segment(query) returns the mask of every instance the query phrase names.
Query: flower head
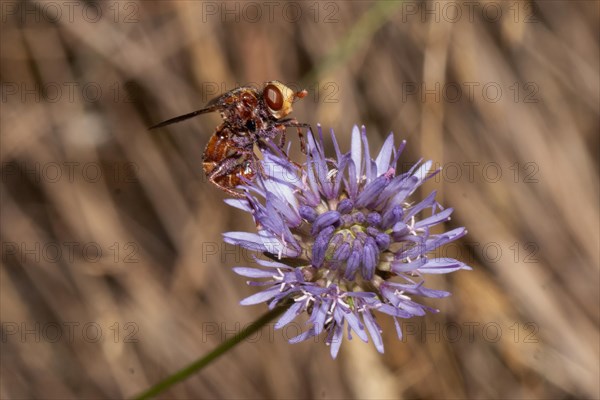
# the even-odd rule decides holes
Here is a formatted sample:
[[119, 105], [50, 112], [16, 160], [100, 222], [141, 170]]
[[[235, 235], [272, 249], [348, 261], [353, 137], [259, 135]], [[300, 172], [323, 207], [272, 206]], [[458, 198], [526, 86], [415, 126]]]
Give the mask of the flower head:
[[365, 129], [353, 128], [350, 152], [342, 153], [331, 131], [336, 158], [327, 158], [324, 153], [323, 136], [319, 126], [317, 141], [309, 134], [307, 161], [301, 166], [291, 162], [279, 149], [264, 152], [263, 174], [246, 187], [247, 198], [227, 200], [229, 204], [253, 214], [258, 233], [230, 232], [223, 235], [226, 242], [264, 253], [271, 259], [256, 259], [260, 268], [236, 267], [234, 272], [252, 279], [249, 284], [265, 288], [241, 302], [245, 305], [267, 302], [271, 308], [286, 300], [293, 303], [274, 326], [280, 329], [304, 312], [308, 312], [310, 328], [289, 341], [296, 342], [327, 332], [326, 343], [331, 345], [331, 355], [335, 358], [339, 350], [345, 327], [366, 342], [370, 336], [379, 352], [383, 352], [381, 330], [375, 319], [374, 310], [394, 318], [398, 336], [402, 336], [398, 318], [408, 318], [438, 311], [414, 301], [415, 296], [435, 298], [447, 297], [450, 293], [424, 287], [424, 274], [442, 274], [471, 268], [454, 259], [428, 257], [429, 252], [466, 234], [463, 227], [439, 234], [430, 233], [432, 227], [450, 219], [452, 208], [443, 209], [435, 200], [435, 191], [418, 203], [409, 203], [409, 196], [423, 183], [440, 171], [430, 172], [432, 161], [415, 164], [408, 172], [397, 175], [395, 169], [405, 141], [397, 149], [390, 133], [375, 160], [371, 158]]

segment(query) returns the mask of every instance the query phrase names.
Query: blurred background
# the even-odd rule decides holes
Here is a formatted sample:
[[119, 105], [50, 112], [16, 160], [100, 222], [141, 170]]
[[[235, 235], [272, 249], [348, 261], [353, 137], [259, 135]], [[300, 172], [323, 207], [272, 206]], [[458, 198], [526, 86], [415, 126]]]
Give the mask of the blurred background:
[[[599, 379], [599, 77], [599, 3], [594, 1], [351, 2], [76, 1], [1, 1], [1, 158], [2, 164], [0, 317], [2, 325], [0, 398], [122, 398], [131, 396], [193, 361], [266, 311], [265, 306], [243, 307], [237, 303], [254, 291], [230, 267], [250, 264], [250, 255], [221, 242], [223, 231], [254, 231], [251, 217], [224, 204], [225, 194], [206, 181], [200, 161], [203, 149], [220, 118], [213, 113], [149, 133], [147, 126], [201, 108], [210, 98], [246, 83], [257, 87], [274, 78], [297, 90], [306, 88], [311, 94], [295, 104], [293, 114], [299, 121], [334, 129], [346, 150], [353, 124], [366, 125], [372, 149], [377, 149], [390, 131], [409, 142], [402, 159], [403, 170], [421, 157], [433, 160], [445, 170], [412, 200], [436, 188], [441, 204], [456, 208], [448, 227], [466, 226], [470, 234], [443, 252], [466, 262], [474, 269], [428, 280], [428, 286], [454, 292], [450, 298], [427, 302], [441, 313], [403, 322], [404, 338], [398, 341], [391, 321], [380, 317], [387, 352], [382, 355], [361, 340], [345, 341], [338, 359], [332, 361], [323, 340], [292, 345], [286, 342], [297, 330], [274, 331], [272, 324], [203, 371], [164, 393], [160, 398], [359, 398], [512, 398], [600, 398]], [[299, 156], [297, 136], [290, 130], [294, 156]]]

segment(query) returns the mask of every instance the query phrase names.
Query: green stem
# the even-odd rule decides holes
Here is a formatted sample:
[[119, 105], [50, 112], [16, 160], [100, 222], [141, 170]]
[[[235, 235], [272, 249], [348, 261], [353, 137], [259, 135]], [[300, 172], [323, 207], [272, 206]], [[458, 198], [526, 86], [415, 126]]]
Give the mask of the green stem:
[[203, 357], [187, 366], [158, 383], [148, 389], [134, 398], [136, 400], [148, 399], [159, 394], [173, 385], [187, 378], [200, 370], [250, 336], [261, 329], [265, 325], [272, 320], [283, 313], [289, 307], [289, 303], [280, 305], [269, 311], [233, 337], [225, 341]]
[[367, 42], [371, 40], [374, 34], [392, 17], [403, 2], [402, 0], [381, 0], [374, 3], [359, 19], [349, 30], [347, 34], [336, 45], [322, 61], [318, 65], [318, 66], [308, 73], [301, 81], [308, 85], [336, 66], [345, 62], [360, 48]]

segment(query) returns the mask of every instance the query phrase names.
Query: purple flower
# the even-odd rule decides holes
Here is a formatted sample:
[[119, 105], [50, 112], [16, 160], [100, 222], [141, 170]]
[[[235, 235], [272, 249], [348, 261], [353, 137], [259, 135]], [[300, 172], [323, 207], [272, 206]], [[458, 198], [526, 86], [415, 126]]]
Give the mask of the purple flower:
[[424, 287], [424, 274], [442, 274], [471, 268], [454, 259], [428, 257], [428, 253], [467, 234], [463, 227], [439, 234], [430, 233], [431, 228], [450, 219], [451, 209], [443, 209], [435, 200], [435, 191], [419, 203], [412, 203], [407, 199], [419, 186], [440, 171], [430, 172], [432, 162], [417, 163], [407, 172], [396, 176], [395, 168], [405, 142], [396, 148], [390, 133], [375, 160], [371, 158], [365, 129], [353, 128], [350, 153], [342, 153], [332, 132], [336, 158], [329, 158], [324, 155], [323, 135], [319, 125], [317, 141], [309, 134], [307, 161], [301, 166], [292, 162], [277, 148], [264, 152], [263, 174], [246, 186], [246, 199], [227, 199], [228, 204], [251, 213], [257, 225], [258, 233], [232, 232], [223, 235], [226, 242], [264, 253], [271, 260], [255, 259], [260, 268], [236, 267], [234, 272], [252, 279], [249, 284], [264, 289], [240, 302], [245, 305], [267, 302], [271, 309], [282, 301], [290, 301], [291, 305], [275, 325], [280, 329], [306, 311], [310, 328], [289, 341], [298, 342], [324, 332], [333, 358], [337, 356], [345, 328], [350, 339], [352, 331], [366, 343], [369, 335], [379, 352], [384, 352], [381, 331], [374, 315], [374, 310], [394, 318], [398, 336], [402, 337], [398, 318], [408, 318], [438, 311], [414, 301], [415, 296], [435, 298], [447, 297], [450, 293]]

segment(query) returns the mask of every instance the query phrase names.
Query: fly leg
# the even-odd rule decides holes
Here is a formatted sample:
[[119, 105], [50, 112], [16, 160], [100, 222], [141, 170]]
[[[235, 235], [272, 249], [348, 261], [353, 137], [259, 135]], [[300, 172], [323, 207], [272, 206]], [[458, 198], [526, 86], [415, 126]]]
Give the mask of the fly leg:
[[306, 140], [301, 129], [302, 128], [309, 128], [312, 135], [312, 129], [309, 123], [300, 123], [294, 118], [286, 119], [280, 121], [284, 127], [296, 127], [299, 137], [301, 150], [303, 154], [306, 154]]
[[214, 162], [204, 162], [205, 173], [208, 169], [207, 176], [209, 181], [222, 190], [235, 197], [244, 198], [244, 193], [234, 189], [238, 185], [244, 182], [242, 176], [248, 180], [252, 180], [256, 173], [256, 167], [252, 160], [252, 154], [245, 151], [240, 154], [235, 154], [222, 160], [215, 166], [213, 166]]
[[286, 142], [286, 129], [284, 125], [280, 125], [276, 128], [281, 131], [280, 132], [278, 147], [285, 153], [285, 149], [284, 149]]

